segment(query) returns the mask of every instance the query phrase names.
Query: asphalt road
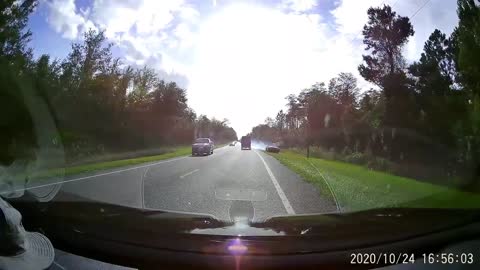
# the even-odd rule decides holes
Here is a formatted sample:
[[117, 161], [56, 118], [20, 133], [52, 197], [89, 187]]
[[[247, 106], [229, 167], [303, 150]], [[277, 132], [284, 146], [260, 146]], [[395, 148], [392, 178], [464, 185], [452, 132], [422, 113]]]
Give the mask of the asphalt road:
[[[65, 179], [60, 189], [64, 192], [75, 195], [76, 199], [87, 199], [142, 208], [210, 214], [219, 219], [230, 220], [238, 216], [246, 216], [256, 221], [279, 215], [336, 212], [337, 208], [333, 202], [321, 196], [319, 190], [314, 186], [304, 181], [296, 174], [281, 164], [274, 158], [258, 150], [241, 150], [238, 144], [216, 149], [212, 155], [197, 157], [185, 157], [99, 172], [93, 174], [79, 175]], [[52, 188], [47, 185], [44, 189]]]

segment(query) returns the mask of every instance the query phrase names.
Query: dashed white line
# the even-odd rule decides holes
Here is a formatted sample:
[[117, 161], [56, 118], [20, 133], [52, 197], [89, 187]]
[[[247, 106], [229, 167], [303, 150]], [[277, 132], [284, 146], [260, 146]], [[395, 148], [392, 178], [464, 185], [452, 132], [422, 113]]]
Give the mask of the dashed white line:
[[296, 213], [295, 212], [284, 192], [280, 186], [277, 180], [271, 170], [262, 156], [255, 150], [254, 151], [259, 157], [262, 161], [273, 184], [281, 200], [286, 211], [288, 215], [293, 215]]
[[65, 268], [61, 265], [55, 261], [53, 261], [53, 264], [57, 266], [59, 268], [63, 270], [66, 270], [66, 268]]
[[[154, 166], [159, 164], [171, 162], [187, 158], [190, 156], [183, 156], [183, 157], [165, 160], [145, 165], [133, 167], [125, 169], [108, 172], [82, 177], [51, 183], [29, 187], [21, 188], [23, 189], [14, 190], [14, 192], [23, 191], [34, 189], [47, 187], [61, 184], [79, 181], [94, 178], [99, 176], [103, 176], [118, 173], [127, 171], [132, 170]], [[228, 148], [225, 146], [215, 149], [216, 151], [220, 150], [224, 150]], [[0, 192], [0, 194], [2, 194], [7, 193], [7, 192]], [[8, 192], [12, 192], [13, 191], [8, 191]], [[220, 155], [215, 155], [218, 156]]]
[[185, 177], [190, 175], [200, 170], [198, 169], [196, 169], [192, 171], [184, 174], [180, 176], [181, 179], [185, 178]]

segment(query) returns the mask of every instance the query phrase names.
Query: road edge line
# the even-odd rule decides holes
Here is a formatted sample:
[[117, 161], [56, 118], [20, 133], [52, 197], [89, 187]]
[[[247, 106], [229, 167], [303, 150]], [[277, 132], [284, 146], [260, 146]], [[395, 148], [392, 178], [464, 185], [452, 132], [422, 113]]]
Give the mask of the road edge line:
[[84, 180], [97, 177], [102, 176], [123, 172], [138, 169], [157, 165], [159, 164], [171, 162], [184, 159], [190, 156], [184, 156], [179, 158], [169, 159], [157, 162], [150, 164], [134, 167], [120, 170], [103, 173], [76, 178], [57, 182], [53, 183], [51, 183], [20, 189], [18, 190], [24, 190], [24, 191], [33, 189], [46, 187], [54, 185], [56, 185]]
[[141, 182], [141, 195], [142, 205], [142, 209], [145, 209], [144, 190], [145, 192], [145, 177], [150, 167], [147, 167], [142, 175]]
[[[16, 190], [14, 192], [20, 191], [24, 191], [34, 189], [42, 188], [56, 185], [84, 180], [100, 176], [103, 176], [122, 172], [153, 166], [160, 164], [184, 159], [190, 157], [190, 155], [185, 155], [187, 156], [181, 156], [181, 157], [163, 160], [149, 164], [119, 170], [103, 173], [91, 175], [83, 177], [75, 178], [61, 181], [53, 183], [44, 184], [31, 187], [28, 187]], [[221, 150], [227, 147], [225, 146], [215, 149], [217, 150]], [[7, 193], [5, 192], [0, 192], [0, 194]]]
[[295, 212], [284, 192], [278, 182], [273, 173], [264, 159], [258, 152], [254, 150], [254, 151], [262, 161], [273, 184], [278, 194], [287, 213], [287, 214], [291, 215], [295, 215]]
[[308, 158], [305, 158], [310, 165], [314, 168], [323, 179], [326, 184], [332, 195], [338, 212], [342, 212], [341, 207], [338, 202], [338, 198], [337, 198], [335, 193], [331, 187], [328, 180], [327, 179], [319, 170], [316, 166], [314, 166]]

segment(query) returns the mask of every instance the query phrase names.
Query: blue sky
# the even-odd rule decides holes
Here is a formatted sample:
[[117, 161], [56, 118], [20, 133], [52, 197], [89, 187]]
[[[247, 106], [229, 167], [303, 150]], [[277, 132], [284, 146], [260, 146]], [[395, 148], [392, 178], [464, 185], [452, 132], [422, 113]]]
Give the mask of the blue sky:
[[[275, 115], [285, 104], [284, 97], [291, 93], [296, 93], [318, 81], [327, 81], [340, 72], [351, 72], [358, 76], [361, 88], [366, 89], [371, 86], [361, 79], [357, 71], [363, 51], [361, 40], [361, 30], [367, 19], [366, 10], [371, 6], [390, 4], [400, 15], [411, 17], [422, 5], [427, 3], [412, 20], [416, 34], [403, 50], [408, 62], [418, 59], [424, 42], [436, 27], [449, 34], [457, 23], [456, 0], [316, 0], [248, 1], [217, 0], [199, 1], [170, 0], [40, 0], [40, 4], [28, 22], [33, 34], [31, 43], [36, 57], [45, 53], [61, 59], [69, 53], [71, 43], [81, 41], [83, 32], [90, 28], [105, 30], [109, 41], [114, 43], [114, 54], [123, 59], [124, 63], [135, 66], [147, 65], [157, 70], [165, 80], [174, 80], [187, 90], [190, 105], [196, 112], [220, 118], [228, 118], [239, 135], [244, 134], [267, 117]], [[246, 103], [237, 97], [241, 93], [250, 99]]]
[[45, 5], [40, 5], [34, 13], [30, 17], [28, 26], [32, 32], [32, 36], [31, 45], [33, 48], [35, 57], [38, 57], [43, 54], [48, 54], [55, 58], [55, 57], [62, 58], [68, 53], [70, 46], [71, 41], [63, 38], [51, 28], [49, 26], [46, 21], [46, 17], [47, 9]]
[[[28, 27], [33, 31], [32, 41], [31, 45], [32, 45], [36, 57], [46, 53], [54, 57], [62, 58], [68, 54], [72, 40], [70, 39], [64, 38], [47, 23], [47, 18], [51, 9], [46, 4], [46, 2], [55, 2], [53, 1], [41, 1], [40, 4], [36, 10], [30, 17]], [[309, 13], [313, 14], [317, 13], [322, 15], [328, 21], [332, 21], [332, 16], [330, 12], [340, 2], [333, 0], [319, 0], [317, 6], [308, 11]], [[204, 14], [212, 11], [213, 6], [210, 1], [203, 1], [203, 5], [195, 2], [196, 1], [189, 1], [188, 3], [194, 6], [200, 13]], [[76, 0], [74, 1], [76, 10], [91, 8], [94, 0]], [[273, 6], [279, 2], [274, 0], [273, 0], [271, 1], [264, 1], [263, 5], [269, 6]], [[228, 0], [221, 4], [228, 4]], [[120, 52], [118, 56], [122, 56]]]

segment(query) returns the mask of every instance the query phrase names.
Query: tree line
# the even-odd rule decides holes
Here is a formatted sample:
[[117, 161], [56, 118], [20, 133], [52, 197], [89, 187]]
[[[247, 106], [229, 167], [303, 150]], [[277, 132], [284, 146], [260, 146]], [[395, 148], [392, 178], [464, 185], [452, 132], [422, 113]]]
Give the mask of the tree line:
[[127, 65], [112, 55], [112, 44], [108, 42], [103, 32], [91, 30], [85, 33], [83, 40], [72, 44], [70, 52], [65, 59], [53, 59], [47, 54], [35, 59], [29, 44], [32, 33], [26, 27], [29, 15], [35, 8], [37, 1], [31, 0], [18, 1], [6, 0], [0, 6], [0, 124], [1, 128], [0, 139], [1, 149], [0, 162], [8, 164], [20, 156], [31, 156], [36, 143], [36, 135], [33, 128], [35, 124], [25, 102], [26, 98], [34, 97], [46, 103], [59, 132], [59, 138], [55, 138], [63, 143], [68, 158], [73, 159], [87, 155], [178, 145], [190, 144], [195, 137], [211, 137], [217, 144], [237, 139], [236, 134], [226, 119], [220, 120], [196, 114], [193, 109], [188, 106], [186, 90], [171, 82], [161, 79], [154, 69], [148, 67], [136, 68]]
[[480, 9], [473, 0], [458, 0], [459, 24], [449, 36], [437, 29], [431, 33], [418, 60], [409, 64], [402, 54], [404, 46], [415, 33], [409, 18], [400, 16], [388, 5], [368, 8], [368, 20], [362, 31], [365, 50], [362, 63], [358, 68], [360, 75], [376, 87], [361, 91], [357, 84], [357, 78], [350, 73], [341, 73], [326, 84], [322, 82], [287, 97], [286, 111], [280, 110], [276, 116], [253, 128], [251, 133], [254, 138], [282, 144], [286, 147], [317, 146], [348, 161], [358, 159], [364, 164], [376, 160], [405, 165], [403, 174], [415, 174], [415, 169], [422, 166], [431, 168], [435, 176], [461, 177], [471, 183], [480, 178], [480, 41]]

